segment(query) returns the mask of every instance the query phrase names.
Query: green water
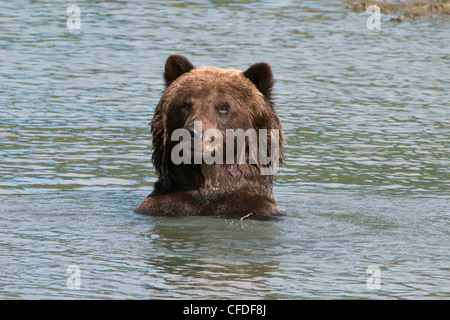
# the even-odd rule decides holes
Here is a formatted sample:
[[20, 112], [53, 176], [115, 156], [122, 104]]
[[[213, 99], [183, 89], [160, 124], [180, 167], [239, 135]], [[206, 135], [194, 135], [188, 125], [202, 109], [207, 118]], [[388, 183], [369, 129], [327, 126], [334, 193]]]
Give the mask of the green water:
[[[81, 30], [69, 31], [66, 26], [68, 1], [4, 1], [0, 3], [0, 229], [0, 299], [65, 299], [80, 298], [131, 299], [176, 298], [323, 299], [346, 298], [388, 299], [450, 298], [450, 102], [450, 41], [449, 22], [427, 18], [400, 24], [389, 22], [391, 15], [382, 15], [380, 31], [366, 28], [367, 14], [351, 12], [344, 1], [130, 1], [124, 2], [78, 1], [81, 12]], [[196, 217], [169, 219], [138, 216], [131, 211], [151, 192], [156, 176], [151, 164], [151, 139], [148, 125], [163, 88], [162, 72], [165, 60], [170, 53], [185, 54], [194, 64], [243, 69], [260, 60], [271, 64], [276, 79], [275, 100], [286, 135], [285, 163], [277, 176], [273, 193], [281, 209], [289, 215], [285, 218], [269, 222]], [[380, 267], [379, 290], [368, 286], [368, 266]], [[79, 289], [71, 289], [67, 267], [78, 266], [81, 280]]]

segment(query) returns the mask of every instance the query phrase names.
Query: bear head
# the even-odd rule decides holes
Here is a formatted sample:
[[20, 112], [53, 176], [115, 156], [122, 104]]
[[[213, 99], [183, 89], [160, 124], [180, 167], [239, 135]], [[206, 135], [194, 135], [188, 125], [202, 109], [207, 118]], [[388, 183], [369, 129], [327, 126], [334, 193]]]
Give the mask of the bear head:
[[[194, 161], [195, 150], [202, 152], [216, 142], [213, 147], [222, 147], [222, 151], [230, 141], [227, 135], [228, 130], [240, 130], [247, 132], [254, 130], [258, 142], [261, 135], [266, 135], [267, 146], [266, 151], [270, 157], [273, 141], [280, 148], [276, 154], [278, 164], [282, 162], [282, 154], [281, 150], [284, 140], [281, 122], [275, 112], [275, 107], [272, 98], [272, 90], [274, 83], [273, 73], [269, 64], [263, 62], [254, 64], [245, 71], [212, 67], [195, 67], [186, 57], [179, 55], [170, 55], [166, 62], [164, 72], [165, 89], [155, 112], [151, 125], [153, 140], [153, 150], [152, 161], [159, 177], [152, 195], [165, 194], [173, 192], [201, 189], [207, 191], [228, 193], [232, 190], [236, 191], [240, 189], [250, 192], [260, 192], [272, 196], [273, 173], [262, 175], [261, 170], [268, 164], [262, 164], [257, 156], [254, 163], [249, 163], [248, 135], [246, 142], [246, 163], [207, 163]], [[180, 141], [172, 137], [178, 129], [183, 129], [191, 135], [192, 162], [176, 163], [173, 159], [174, 149]], [[215, 130], [223, 134], [219, 144], [215, 136], [209, 139], [201, 139], [208, 130]], [[195, 138], [202, 140], [199, 149], [194, 148]], [[274, 141], [273, 131], [279, 132]]]

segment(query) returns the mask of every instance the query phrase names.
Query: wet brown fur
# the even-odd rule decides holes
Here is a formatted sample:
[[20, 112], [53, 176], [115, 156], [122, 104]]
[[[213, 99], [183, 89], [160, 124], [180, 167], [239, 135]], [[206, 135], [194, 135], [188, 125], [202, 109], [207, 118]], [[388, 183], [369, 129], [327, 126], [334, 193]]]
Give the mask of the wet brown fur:
[[[270, 66], [265, 63], [255, 64], [245, 71], [212, 67], [194, 67], [184, 56], [170, 55], [166, 63], [164, 76], [166, 88], [155, 111], [154, 117], [151, 123], [153, 138], [153, 150], [152, 161], [159, 177], [153, 191], [135, 211], [142, 214], [158, 216], [207, 215], [241, 217], [250, 214], [249, 218], [266, 219], [282, 215], [274, 199], [272, 189], [273, 175], [260, 175], [261, 164], [198, 164], [185, 164], [175, 165], [171, 159], [171, 149], [178, 142], [172, 142], [170, 138], [173, 131], [195, 121], [202, 121], [203, 132], [211, 128], [217, 128], [225, 135], [225, 129], [264, 129], [279, 129], [279, 145], [281, 149], [284, 142], [281, 122], [275, 112], [272, 97], [273, 76]], [[218, 115], [217, 109], [223, 104], [228, 104], [230, 112], [226, 117]], [[280, 164], [282, 161], [282, 153], [280, 148]]]

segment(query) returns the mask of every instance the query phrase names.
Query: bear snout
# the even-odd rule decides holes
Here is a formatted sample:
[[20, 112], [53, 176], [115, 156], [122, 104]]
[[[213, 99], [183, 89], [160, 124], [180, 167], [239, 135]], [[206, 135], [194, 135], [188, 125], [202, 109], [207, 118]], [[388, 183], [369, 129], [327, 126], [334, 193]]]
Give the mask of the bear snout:
[[184, 126], [183, 129], [187, 130], [190, 134], [193, 140], [195, 138], [202, 139], [203, 135], [203, 133], [201, 127], [198, 126], [193, 123], [189, 123]]

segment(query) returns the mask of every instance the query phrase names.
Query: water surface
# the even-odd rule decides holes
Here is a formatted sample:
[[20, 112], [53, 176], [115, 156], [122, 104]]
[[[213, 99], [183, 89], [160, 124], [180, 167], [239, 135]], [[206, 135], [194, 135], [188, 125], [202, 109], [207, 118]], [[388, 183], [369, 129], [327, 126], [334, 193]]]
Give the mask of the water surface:
[[[367, 14], [348, 11], [346, 1], [177, 1], [77, 2], [81, 10], [81, 30], [67, 30], [67, 2], [63, 1], [17, 1], [0, 3], [0, 298], [39, 299], [156, 299], [179, 298], [280, 299], [343, 298], [388, 299], [450, 298], [449, 242], [450, 172], [450, 69], [449, 22], [425, 18], [400, 24], [389, 22], [390, 16], [382, 15], [381, 31], [366, 28]], [[185, 54], [194, 64], [243, 69], [258, 61], [270, 62], [276, 78], [275, 101], [286, 135], [285, 163], [276, 178], [274, 193], [279, 205], [289, 216], [269, 222], [198, 217], [169, 219], [138, 216], [131, 211], [151, 192], [156, 177], [150, 161], [151, 139], [148, 125], [163, 88], [162, 72], [165, 60], [170, 53]], [[69, 289], [67, 268], [74, 265], [81, 271], [80, 289]], [[380, 289], [369, 289], [367, 267], [380, 267]]]

